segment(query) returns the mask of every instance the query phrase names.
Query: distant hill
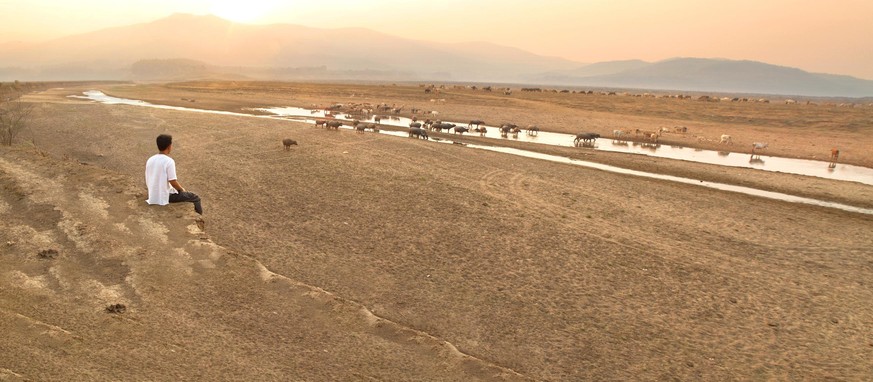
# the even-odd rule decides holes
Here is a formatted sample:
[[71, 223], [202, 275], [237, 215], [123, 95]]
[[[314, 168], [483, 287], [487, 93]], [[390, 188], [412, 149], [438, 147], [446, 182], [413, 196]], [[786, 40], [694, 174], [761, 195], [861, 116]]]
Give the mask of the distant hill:
[[286, 24], [262, 25], [237, 24], [217, 17], [176, 14], [153, 22], [106, 29], [35, 44], [15, 43], [0, 44], [0, 81], [67, 80], [171, 80], [213, 78], [240, 78], [282, 80], [327, 80], [458, 81], [570, 86], [585, 86], [746, 93], [855, 97], [873, 96], [873, 82], [852, 77], [810, 73], [797, 69], [750, 61], [692, 58], [680, 58], [651, 63], [639, 60], [611, 61], [587, 65], [560, 58], [542, 56], [514, 48], [481, 42], [449, 44], [407, 39], [362, 28], [325, 29]]
[[[326, 66], [325, 76], [332, 71], [343, 73], [361, 72], [384, 73], [385, 77], [396, 79], [399, 74], [409, 79], [513, 81], [518, 79], [518, 74], [567, 69], [579, 66], [577, 62], [532, 54], [523, 50], [486, 43], [444, 44], [406, 39], [360, 28], [325, 29], [286, 24], [264, 25], [236, 24], [214, 16], [175, 15], [152, 22], [108, 29], [63, 38], [39, 44], [9, 44], [0, 47], [0, 63], [10, 72], [14, 68], [36, 69], [37, 76], [48, 77], [34, 79], [52, 79], [61, 74], [55, 69], [50, 76], [44, 68], [71, 67], [68, 75], [76, 77], [98, 75], [102, 70], [115, 79], [120, 68], [128, 69], [136, 61], [156, 59], [184, 59], [201, 61], [217, 67], [258, 68], [293, 68]], [[81, 63], [88, 63], [90, 70], [82, 71]], [[130, 78], [138, 78], [138, 73], [127, 73]], [[0, 67], [0, 79], [5, 71]]]
[[625, 60], [621, 61], [611, 61], [594, 63], [570, 70], [557, 71], [550, 74], [554, 76], [577, 77], [589, 77], [615, 74], [644, 67], [650, 65], [650, 63], [640, 60]]
[[773, 65], [760, 62], [717, 59], [687, 58], [676, 58], [653, 63], [638, 61], [624, 61], [597, 63], [570, 71], [549, 72], [527, 77], [528, 81], [551, 84], [625, 88], [701, 91], [736, 93], [777, 94], [807, 96], [866, 97], [873, 96], [873, 81], [865, 80], [847, 76], [811, 73], [795, 68]]

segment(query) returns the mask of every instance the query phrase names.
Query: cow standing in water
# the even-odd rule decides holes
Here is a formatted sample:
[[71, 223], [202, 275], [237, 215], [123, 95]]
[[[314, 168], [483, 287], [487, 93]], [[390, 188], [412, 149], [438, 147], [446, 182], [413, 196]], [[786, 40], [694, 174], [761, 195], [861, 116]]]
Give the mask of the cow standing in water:
[[755, 142], [752, 145], [750, 164], [753, 163], [763, 164], [763, 160], [761, 160], [760, 155], [757, 151], [768, 148], [768, 143]]
[[539, 131], [539, 130], [538, 126], [534, 125], [529, 125], [527, 129], [526, 134], [532, 136], [537, 136]]
[[757, 152], [759, 150], [765, 149], [768, 147], [768, 143], [764, 142], [765, 143], [758, 142], [756, 142], [752, 144], [752, 152], [753, 154]]
[[418, 127], [412, 127], [409, 129], [408, 136], [411, 138], [415, 137], [416, 138], [422, 139], [429, 140], [429, 137], [426, 130], [422, 128]]
[[484, 124], [484, 121], [480, 120], [471, 120], [468, 125], [468, 129], [472, 129], [472, 125], [476, 125], [477, 128], [481, 126], [480, 125]]
[[577, 134], [574, 140], [574, 146], [578, 147], [583, 146], [592, 147], [596, 139], [601, 137], [596, 133], [584, 132], [586, 133], [581, 133]]

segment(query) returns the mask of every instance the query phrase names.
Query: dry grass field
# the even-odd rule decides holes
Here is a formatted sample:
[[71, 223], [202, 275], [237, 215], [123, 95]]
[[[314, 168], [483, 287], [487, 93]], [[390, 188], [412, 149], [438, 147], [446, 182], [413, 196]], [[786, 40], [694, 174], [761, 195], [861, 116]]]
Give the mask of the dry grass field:
[[[867, 380], [873, 371], [873, 216], [601, 171], [463, 147], [371, 133], [329, 131], [299, 122], [92, 103], [65, 97], [89, 89], [69, 87], [28, 95], [36, 107], [24, 144], [0, 150], [0, 330], [7, 334], [0, 355], [0, 380], [557, 380]], [[546, 131], [568, 132], [688, 126], [688, 134], [665, 134], [662, 142], [715, 149], [720, 134], [732, 134], [738, 153], [754, 141], [770, 141], [769, 155], [819, 159], [838, 146], [842, 162], [873, 167], [873, 108], [778, 103], [713, 103], [682, 99], [554, 93], [490, 92], [448, 88], [435, 95], [415, 85], [380, 85], [196, 82], [191, 83], [99, 86], [107, 94], [161, 104], [231, 111], [268, 106], [308, 106], [355, 102], [384, 103], [437, 111], [447, 120], [482, 119], [489, 123], [537, 124]], [[873, 187], [862, 184], [573, 148], [537, 146], [528, 149], [646, 171], [746, 186], [873, 208]], [[205, 231], [196, 227], [190, 205], [146, 206], [142, 181], [145, 160], [156, 151], [153, 138], [160, 133], [172, 133], [180, 183], [204, 198]], [[287, 152], [279, 142], [287, 136], [300, 143]], [[107, 312], [112, 304], [124, 304], [125, 312]], [[463, 137], [459, 141], [485, 143], [480, 137]]]

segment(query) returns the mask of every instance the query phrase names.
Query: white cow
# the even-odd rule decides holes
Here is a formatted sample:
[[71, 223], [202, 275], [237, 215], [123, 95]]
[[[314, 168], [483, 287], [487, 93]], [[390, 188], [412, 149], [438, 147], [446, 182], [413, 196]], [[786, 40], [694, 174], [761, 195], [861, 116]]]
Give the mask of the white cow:
[[625, 131], [620, 129], [617, 129], [613, 130], [614, 139], [620, 139], [624, 134], [625, 136]]
[[722, 136], [721, 134], [720, 143], [723, 144], [732, 144], [732, 139], [730, 135], [723, 134]]
[[752, 143], [752, 151], [753, 153], [757, 151], [758, 150], [764, 149], [768, 147], [768, 143], [766, 142], [756, 142]]

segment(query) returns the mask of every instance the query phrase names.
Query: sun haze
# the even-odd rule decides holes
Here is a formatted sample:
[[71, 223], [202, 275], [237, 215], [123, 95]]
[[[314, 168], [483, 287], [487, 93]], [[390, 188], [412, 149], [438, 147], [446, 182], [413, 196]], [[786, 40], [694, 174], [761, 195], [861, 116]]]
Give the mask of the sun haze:
[[869, 39], [873, 0], [836, 0], [828, 2], [802, 2], [795, 0], [735, 0], [728, 2], [685, 0], [585, 0], [551, 0], [544, 2], [513, 0], [447, 0], [424, 2], [401, 0], [300, 0], [294, 1], [260, 0], [133, 0], [126, 1], [88, 0], [65, 2], [49, 0], [0, 0], [0, 44], [17, 41], [32, 42], [113, 27], [153, 21], [175, 13], [210, 14], [239, 23], [256, 24], [294, 24], [322, 28], [361, 27], [405, 38], [441, 42], [483, 41], [521, 49], [540, 55], [561, 57], [583, 63], [603, 61], [637, 59], [656, 61], [677, 57], [721, 58], [759, 61], [817, 72], [850, 75], [873, 80], [873, 42]]
[[245, 1], [237, 0], [215, 0], [209, 8], [210, 14], [235, 22], [246, 23], [255, 23], [259, 21], [268, 13], [276, 8], [277, 2], [272, 0], [249, 0]]

